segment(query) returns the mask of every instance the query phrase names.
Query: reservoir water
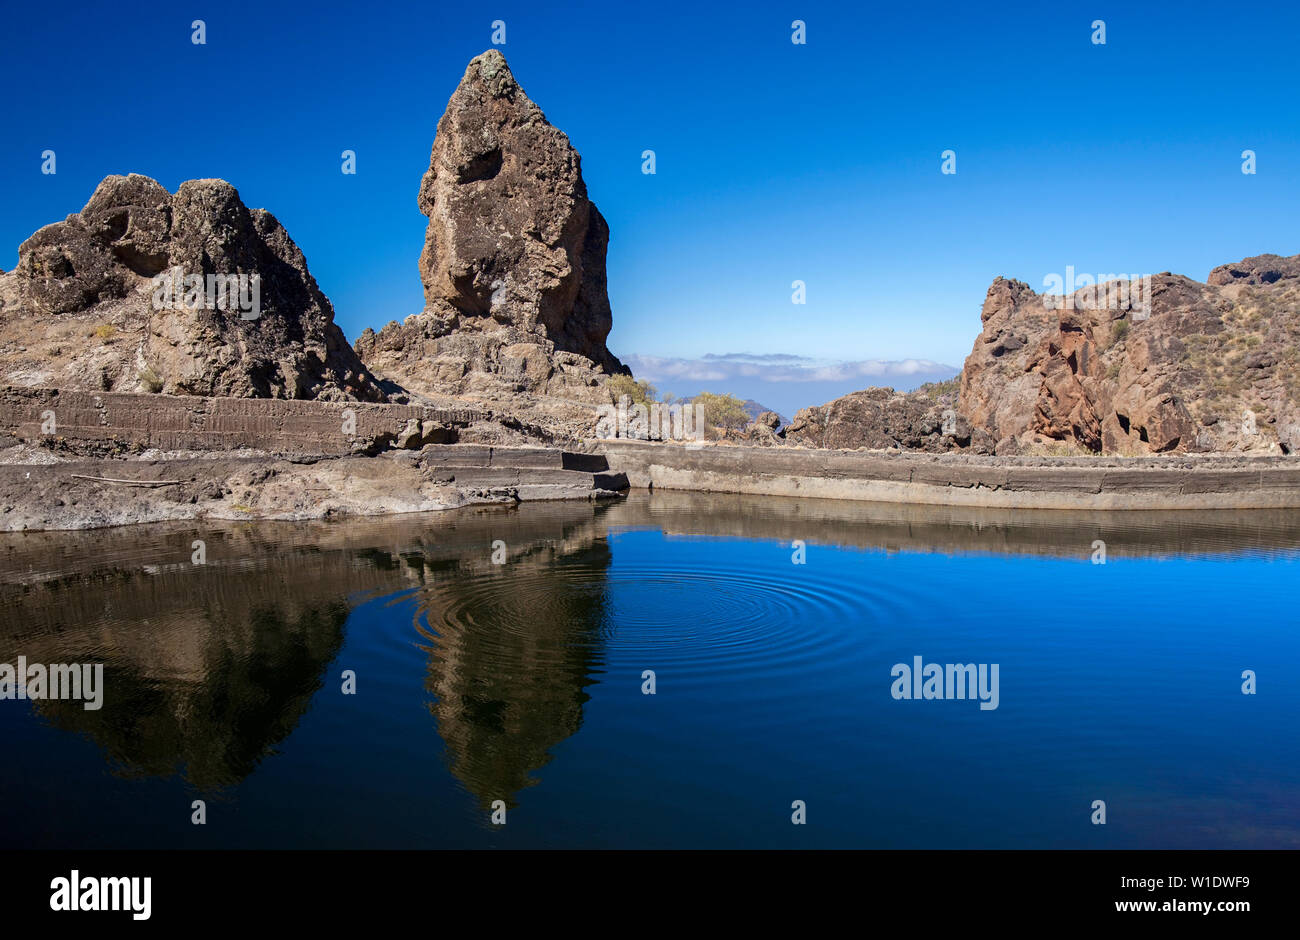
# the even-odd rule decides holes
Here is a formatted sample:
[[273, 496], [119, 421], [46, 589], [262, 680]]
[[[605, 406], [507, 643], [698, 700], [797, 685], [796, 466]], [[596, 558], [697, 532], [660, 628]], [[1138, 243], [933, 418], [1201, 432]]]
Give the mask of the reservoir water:
[[[1, 699], [0, 844], [7, 848], [261, 847], [646, 848], [1294, 848], [1300, 845], [1300, 624], [1296, 612], [1300, 512], [1124, 513], [1007, 512], [659, 492], [606, 504], [538, 503], [421, 515], [308, 523], [226, 522], [0, 536], [0, 663], [103, 663], [103, 707], [72, 700]], [[895, 698], [894, 667], [923, 663], [998, 665], [997, 708], [981, 708], [978, 698]], [[201, 799], [206, 824], [191, 821]]]

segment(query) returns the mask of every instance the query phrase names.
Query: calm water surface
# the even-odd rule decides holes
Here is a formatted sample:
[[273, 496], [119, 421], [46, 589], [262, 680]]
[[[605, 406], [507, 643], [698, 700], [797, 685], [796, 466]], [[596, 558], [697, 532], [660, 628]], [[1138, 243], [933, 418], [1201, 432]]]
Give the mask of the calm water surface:
[[[606, 505], [552, 504], [316, 524], [229, 523], [0, 536], [0, 662], [104, 662], [105, 702], [98, 712], [74, 702], [0, 701], [2, 847], [1300, 847], [1300, 634], [1296, 612], [1300, 514], [995, 512], [730, 496], [658, 494]], [[981, 711], [976, 701], [895, 701], [890, 668], [917, 656], [926, 662], [999, 664], [999, 708]], [[207, 801], [207, 825], [190, 824], [192, 800]], [[190, 563], [193, 539], [206, 541], [207, 565]], [[1106, 801], [1107, 825], [1090, 824], [1093, 800]], [[1241, 694], [1245, 669], [1257, 671], [1258, 695]], [[807, 825], [791, 825], [792, 801], [807, 803]], [[507, 806], [507, 825], [491, 825], [491, 805]], [[1107, 564], [1092, 564], [1094, 540], [1106, 542]], [[342, 694], [344, 670], [356, 673], [356, 695]], [[642, 694], [644, 670], [655, 671], [656, 695]], [[793, 540], [805, 542], [806, 564], [793, 564]], [[494, 541], [505, 542], [505, 564], [492, 563]]]

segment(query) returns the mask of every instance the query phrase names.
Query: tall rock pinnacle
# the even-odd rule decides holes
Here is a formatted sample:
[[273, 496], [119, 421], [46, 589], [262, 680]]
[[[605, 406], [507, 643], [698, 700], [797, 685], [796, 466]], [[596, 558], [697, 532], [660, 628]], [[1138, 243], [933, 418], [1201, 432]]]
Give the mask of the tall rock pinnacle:
[[363, 336], [356, 346], [370, 365], [415, 390], [452, 394], [529, 392], [586, 400], [607, 400], [600, 376], [626, 371], [605, 345], [612, 323], [605, 269], [608, 225], [587, 196], [579, 156], [564, 133], [550, 124], [517, 83], [499, 50], [489, 50], [471, 61], [438, 124], [429, 166], [419, 187], [418, 206], [429, 219], [420, 265], [426, 305], [422, 315]]

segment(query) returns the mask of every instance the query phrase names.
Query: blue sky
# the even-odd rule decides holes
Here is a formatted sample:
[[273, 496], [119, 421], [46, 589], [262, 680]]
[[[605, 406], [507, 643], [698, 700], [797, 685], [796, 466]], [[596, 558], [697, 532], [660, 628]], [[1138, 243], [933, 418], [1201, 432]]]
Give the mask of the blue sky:
[[[0, 164], [0, 268], [14, 266], [18, 244], [36, 229], [80, 209], [103, 175], [141, 171], [173, 190], [184, 179], [215, 176], [232, 181], [248, 204], [272, 210], [300, 245], [348, 337], [419, 311], [423, 300], [416, 266], [426, 223], [415, 202], [438, 118], [470, 58], [491, 46], [491, 21], [506, 21], [505, 55], [522, 86], [579, 149], [590, 194], [610, 223], [611, 348], [620, 356], [675, 363], [676, 380], [657, 383], [681, 395], [705, 386], [688, 364], [730, 354], [804, 356], [823, 378], [828, 363], [915, 359], [960, 367], [976, 336], [983, 293], [998, 274], [1038, 287], [1052, 272], [1181, 272], [1202, 280], [1213, 266], [1257, 253], [1300, 253], [1300, 102], [1296, 56], [1300, 14], [1295, 5], [1081, 3], [872, 5], [757, 1], [731, 5], [684, 3], [297, 4], [257, 3], [10, 5], [0, 71], [9, 94]], [[840, 388], [783, 373], [781, 410], [872, 383], [851, 367]], [[190, 43], [190, 21], [206, 20], [207, 45]], [[343, 149], [357, 151], [357, 175], [339, 172]], [[57, 152], [58, 174], [41, 175], [40, 153]], [[790, 43], [792, 20], [807, 22], [807, 45]], [[1257, 151], [1258, 173], [1242, 174], [1242, 150]], [[641, 173], [641, 151], [657, 153], [657, 174]], [[939, 173], [946, 148], [957, 153], [957, 174]], [[791, 304], [791, 282], [806, 282], [807, 304]], [[1106, 21], [1106, 45], [1090, 42], [1095, 18]]]

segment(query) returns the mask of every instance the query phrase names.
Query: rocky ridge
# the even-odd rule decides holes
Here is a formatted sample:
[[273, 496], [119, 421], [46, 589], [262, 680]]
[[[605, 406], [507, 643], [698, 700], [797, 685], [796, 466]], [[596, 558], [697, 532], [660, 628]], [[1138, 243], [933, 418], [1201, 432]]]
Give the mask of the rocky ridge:
[[801, 409], [784, 430], [785, 441], [799, 446], [841, 449], [904, 449], [938, 452], [970, 444], [971, 426], [957, 411], [955, 382], [931, 383], [912, 393], [902, 393], [888, 387], [871, 388], [844, 396], [821, 406]]

